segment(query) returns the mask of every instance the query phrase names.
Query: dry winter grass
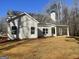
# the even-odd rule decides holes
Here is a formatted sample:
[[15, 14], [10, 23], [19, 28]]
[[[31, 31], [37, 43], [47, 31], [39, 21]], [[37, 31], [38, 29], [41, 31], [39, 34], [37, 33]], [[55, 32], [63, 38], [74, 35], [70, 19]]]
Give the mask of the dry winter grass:
[[73, 38], [58, 37], [50, 37], [48, 38], [43, 38], [35, 40], [26, 40], [15, 42], [4, 44], [0, 44], [2, 49], [0, 51], [0, 55], [3, 56], [8, 56], [9, 58], [10, 59], [79, 59], [79, 46], [78, 41]]

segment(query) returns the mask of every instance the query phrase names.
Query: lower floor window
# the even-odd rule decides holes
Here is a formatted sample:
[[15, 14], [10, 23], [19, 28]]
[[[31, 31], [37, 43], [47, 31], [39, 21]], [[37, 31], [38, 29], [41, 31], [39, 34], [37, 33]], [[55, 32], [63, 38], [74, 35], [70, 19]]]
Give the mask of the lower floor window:
[[46, 29], [46, 34], [48, 34], [48, 29]]
[[48, 29], [46, 28], [43, 29], [43, 34], [48, 34]]
[[35, 27], [31, 27], [31, 34], [35, 34]]
[[46, 34], [46, 32], [44, 28], [43, 30], [43, 34]]
[[17, 27], [16, 26], [12, 26], [11, 30], [12, 32], [12, 34], [17, 34]]

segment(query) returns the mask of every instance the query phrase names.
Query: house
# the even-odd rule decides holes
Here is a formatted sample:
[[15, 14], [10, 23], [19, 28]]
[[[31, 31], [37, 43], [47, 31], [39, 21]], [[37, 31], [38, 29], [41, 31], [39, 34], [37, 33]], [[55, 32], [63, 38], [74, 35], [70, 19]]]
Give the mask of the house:
[[47, 23], [46, 23], [39, 23], [38, 26], [38, 37], [45, 37], [54, 36], [52, 35], [51, 24]]
[[[38, 37], [42, 37], [53, 36], [60, 36], [64, 35], [69, 36], [69, 26], [67, 25], [61, 25], [57, 23], [56, 25], [57, 18], [56, 20], [56, 13], [54, 11], [50, 13], [50, 17], [49, 15], [40, 15], [36, 14], [38, 15], [34, 14], [36, 15], [32, 14], [28, 14], [30, 15], [34, 18], [39, 22], [38, 25]], [[38, 18], [43, 17], [40, 19]]]
[[[48, 16], [44, 16], [44, 18], [40, 20], [38, 18], [40, 17], [36, 18], [30, 14], [28, 14], [24, 12], [20, 12], [10, 11], [12, 12], [8, 12], [7, 22], [8, 24], [8, 35], [9, 39], [13, 39], [12, 40], [19, 38], [19, 39], [32, 38], [45, 37], [52, 36], [65, 35], [69, 36], [69, 27], [66, 25], [56, 25], [54, 19], [55, 21], [55, 13], [53, 13], [54, 15], [51, 14], [51, 18], [52, 16], [51, 20]], [[47, 19], [48, 18], [50, 19]]]
[[64, 35], [69, 36], [69, 26], [67, 25], [58, 25], [46, 23], [47, 24], [39, 24], [38, 29], [38, 36], [40, 37], [44, 36], [42, 37], [53, 36], [60, 36]]
[[[15, 39], [20, 38], [18, 39], [31, 38], [37, 38], [38, 36], [38, 34], [37, 29], [38, 31], [37, 25], [39, 22], [32, 17], [26, 13], [19, 13], [21, 14], [16, 15], [18, 14], [13, 14], [12, 16], [8, 16], [7, 20], [8, 26], [8, 37], [11, 39]], [[14, 12], [10, 12], [9, 14], [13, 13]]]
[[[29, 16], [30, 15], [34, 18], [39, 22], [38, 25], [38, 37], [45, 37], [54, 36], [52, 34], [52, 30], [51, 29], [55, 24], [53, 20], [51, 20], [51, 18], [47, 15], [34, 14], [30, 14], [29, 12]], [[52, 27], [51, 28], [51, 26], [52, 26]]]

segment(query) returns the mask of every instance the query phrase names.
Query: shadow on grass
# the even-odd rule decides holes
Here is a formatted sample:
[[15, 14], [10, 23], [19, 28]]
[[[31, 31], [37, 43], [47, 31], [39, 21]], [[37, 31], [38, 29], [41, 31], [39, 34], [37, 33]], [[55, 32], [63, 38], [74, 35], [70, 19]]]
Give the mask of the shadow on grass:
[[77, 40], [73, 39], [75, 37], [73, 36], [68, 36], [70, 37], [65, 37], [70, 39], [65, 39], [65, 41], [71, 42], [75, 42]]
[[[66, 37], [68, 38], [72, 38], [69, 40], [70, 39], [64, 41], [76, 42], [78, 45], [79, 43], [79, 36], [72, 36], [70, 37]], [[74, 38], [74, 40], [71, 39]]]
[[[0, 50], [8, 50], [17, 46], [24, 43], [25, 42], [21, 42], [17, 40], [15, 41], [16, 40], [12, 41], [9, 41], [5, 43], [9, 45], [2, 48], [0, 48]], [[14, 43], [17, 42], [19, 42], [15, 44], [11, 44]]]
[[22, 44], [28, 43], [29, 41], [33, 41], [31, 40], [27, 39], [29, 40], [11, 40], [5, 43], [9, 45], [8, 46], [1, 48], [0, 49], [0, 50], [4, 50], [3, 51], [9, 50]]
[[73, 59], [79, 59], [79, 57], [75, 58]]
[[[23, 39], [23, 40], [9, 40], [9, 41], [0, 44], [1, 45], [4, 47], [0, 48], [0, 50], [3, 50], [3, 51], [9, 50], [22, 44], [28, 43], [34, 41], [34, 40], [42, 40], [42, 39], [45, 39], [45, 37], [39, 38], [38, 39], [35, 38], [34, 39]], [[7, 46], [6, 46], [7, 45]], [[5, 47], [4, 46], [5, 46]]]
[[74, 38], [74, 36], [67, 36], [69, 37], [65, 37], [68, 38]]
[[[9, 40], [10, 41], [4, 42], [4, 43], [0, 43], [1, 46], [4, 46], [2, 48], [0, 48], [0, 50], [3, 50], [4, 51], [4, 50], [8, 50], [18, 46], [22, 44], [26, 44], [26, 43], [32, 42], [37, 40], [43, 40], [48, 38], [51, 38], [51, 37], [40, 37], [40, 38], [34, 38], [34, 39], [23, 39], [23, 40]], [[8, 45], [6, 46], [6, 45]], [[5, 46], [5, 47], [4, 47]]]
[[75, 40], [79, 41], [79, 37], [74, 37]]
[[79, 41], [79, 36], [71, 36], [66, 38], [73, 38], [78, 41]]
[[44, 39], [50, 38], [54, 38], [54, 36], [50, 36], [46, 37], [42, 36], [44, 37], [38, 37], [39, 40]]

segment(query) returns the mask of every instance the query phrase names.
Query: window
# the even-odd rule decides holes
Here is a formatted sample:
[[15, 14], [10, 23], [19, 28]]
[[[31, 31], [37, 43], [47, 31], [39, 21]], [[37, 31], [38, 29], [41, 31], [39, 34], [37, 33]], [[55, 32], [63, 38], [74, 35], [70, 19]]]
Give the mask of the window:
[[31, 27], [31, 34], [35, 34], [35, 27]]
[[43, 30], [43, 34], [47, 34], [44, 32], [46, 32], [44, 28]]
[[48, 29], [43, 29], [43, 34], [48, 34]]
[[12, 34], [17, 34], [17, 27], [16, 26], [12, 26]]
[[48, 34], [48, 29], [46, 29], [46, 34]]

